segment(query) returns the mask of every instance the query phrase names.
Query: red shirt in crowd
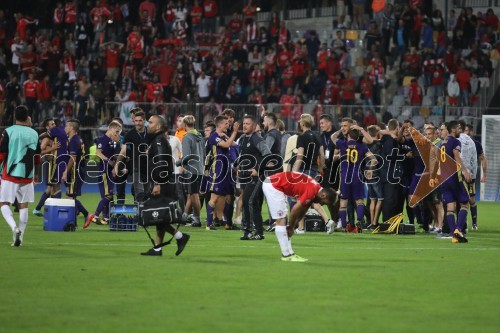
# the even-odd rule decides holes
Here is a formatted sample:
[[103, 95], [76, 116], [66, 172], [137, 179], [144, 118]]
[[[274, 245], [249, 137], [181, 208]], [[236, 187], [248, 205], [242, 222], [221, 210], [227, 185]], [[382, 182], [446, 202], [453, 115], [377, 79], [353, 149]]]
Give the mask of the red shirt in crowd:
[[67, 2], [65, 5], [65, 13], [64, 22], [67, 24], [74, 24], [76, 21], [76, 8], [73, 2]]
[[456, 75], [456, 79], [459, 85], [461, 91], [465, 91], [469, 90], [469, 88], [471, 77], [470, 71], [469, 71], [466, 69], [461, 69], [457, 71]]
[[163, 87], [161, 83], [147, 82], [145, 83], [146, 87], [146, 101], [149, 102], [161, 102], [163, 98]]
[[118, 68], [119, 66], [119, 50], [117, 49], [111, 48], [107, 48], [106, 51], [106, 68]]
[[49, 81], [47, 81], [43, 80], [38, 86], [38, 96], [41, 101], [49, 101], [51, 100], [53, 96], [51, 90], [51, 85]]
[[194, 5], [191, 9], [191, 13], [190, 11], [191, 17], [191, 23], [194, 25], [198, 25], [202, 23], [203, 12], [203, 8], [202, 7], [198, 5], [199, 6]]
[[439, 67], [435, 67], [432, 72], [433, 76], [432, 77], [431, 83], [435, 86], [442, 85], [443, 83], [444, 70], [443, 69], [440, 65]]
[[53, 22], [54, 25], [58, 25], [63, 23], [64, 19], [64, 10], [61, 6], [61, 8], [56, 8], [54, 9]]
[[264, 73], [259, 69], [255, 69], [257, 70], [253, 70], [250, 75], [250, 78], [253, 78], [257, 84], [263, 84], [264, 82]]
[[360, 85], [361, 95], [362, 95], [364, 99], [372, 99], [373, 95], [373, 81], [370, 79], [362, 79]]
[[90, 14], [91, 20], [94, 26], [98, 24], [100, 21], [100, 17], [103, 16], [104, 18], [104, 20], [108, 20], [111, 16], [111, 12], [105, 7], [101, 5], [100, 7], [95, 7], [91, 10]]
[[280, 100], [281, 108], [281, 117], [285, 118], [289, 117], [294, 104], [297, 102], [296, 96], [292, 95], [286, 95], [286, 94], [281, 96]]
[[143, 58], [144, 42], [142, 37], [139, 33], [135, 32], [131, 32], [128, 37], [128, 44], [133, 53], [133, 55], [135, 59], [139, 59]]
[[25, 98], [37, 98], [37, 95], [39, 83], [37, 80], [26, 80], [23, 85], [24, 90], [24, 94]]
[[21, 65], [22, 69], [28, 73], [32, 71], [37, 64], [37, 55], [35, 52], [31, 51], [25, 51], [21, 56]]
[[18, 19], [17, 24], [16, 31], [19, 35], [19, 36], [23, 41], [26, 37], [26, 33], [27, 25], [30, 24], [35, 23], [35, 20], [32, 20], [25, 17], [22, 17]]
[[283, 67], [287, 66], [287, 64], [291, 57], [289, 51], [285, 50], [283, 50], [278, 54], [277, 61], [279, 67]]
[[345, 79], [341, 81], [342, 91], [342, 100], [350, 101], [355, 99], [355, 90], [356, 84], [355, 80], [351, 79]]
[[145, 10], [147, 13], [148, 17], [152, 18], [152, 20], [154, 20], [156, 15], [156, 5], [154, 2], [150, 1], [142, 1], [139, 7], [139, 13], [143, 13]]
[[206, 0], [203, 2], [203, 6], [205, 17], [208, 18], [212, 18], [218, 15], [218, 6], [216, 1], [212, 0]]
[[412, 82], [409, 88], [409, 94], [410, 104], [413, 105], [421, 105], [423, 97], [422, 89], [421, 88], [417, 82]]
[[242, 30], [243, 26], [243, 24], [242, 20], [238, 17], [239, 18], [232, 18], [228, 23], [228, 29], [234, 34], [238, 33]]
[[285, 86], [292, 86], [294, 83], [294, 71], [292, 66], [289, 66], [285, 68], [282, 73], [282, 84]]

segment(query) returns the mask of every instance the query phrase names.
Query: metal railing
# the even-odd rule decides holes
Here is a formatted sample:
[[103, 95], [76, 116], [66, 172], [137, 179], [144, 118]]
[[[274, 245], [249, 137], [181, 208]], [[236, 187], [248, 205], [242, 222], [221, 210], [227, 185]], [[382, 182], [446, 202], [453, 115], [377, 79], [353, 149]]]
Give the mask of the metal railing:
[[454, 7], [457, 8], [466, 7], [479, 8], [483, 8], [498, 7], [500, 4], [500, 0], [456, 0], [458, 1], [454, 1]]
[[259, 118], [266, 112], [272, 112], [284, 121], [287, 130], [294, 131], [301, 114], [306, 113], [312, 115], [318, 124], [320, 115], [325, 114], [331, 115], [335, 123], [339, 123], [343, 117], [350, 117], [362, 122], [364, 117], [371, 111], [379, 123], [388, 118], [395, 118], [401, 121], [412, 119], [417, 127], [421, 127], [426, 122], [432, 122], [436, 124], [453, 119], [462, 118], [471, 123], [479, 130], [479, 122], [485, 109], [481, 107], [461, 107], [434, 105], [430, 106], [412, 106], [408, 105], [396, 106], [373, 106], [357, 104], [353, 105], [323, 105], [318, 103], [288, 104], [284, 105], [275, 103], [257, 104], [200, 103], [163, 103], [159, 104], [143, 103], [127, 104], [123, 103], [109, 102], [104, 105], [104, 111], [107, 115], [107, 119], [114, 117], [121, 117], [126, 124], [133, 125], [127, 111], [136, 106], [143, 108], [147, 114], [160, 114], [164, 116], [172, 127], [178, 115], [183, 114], [189, 114], [195, 116], [197, 128], [202, 129], [205, 122], [213, 119], [227, 109], [232, 109], [235, 113], [235, 119], [241, 119], [245, 115], [251, 115]]

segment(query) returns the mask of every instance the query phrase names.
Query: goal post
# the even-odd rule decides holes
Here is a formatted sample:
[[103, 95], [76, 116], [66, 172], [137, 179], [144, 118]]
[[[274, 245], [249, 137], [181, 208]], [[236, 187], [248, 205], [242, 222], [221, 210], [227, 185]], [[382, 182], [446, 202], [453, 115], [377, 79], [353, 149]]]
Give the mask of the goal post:
[[485, 201], [500, 201], [500, 115], [482, 115], [482, 125], [481, 140], [485, 156], [486, 156], [488, 165], [486, 183], [481, 183], [480, 192], [480, 200]]

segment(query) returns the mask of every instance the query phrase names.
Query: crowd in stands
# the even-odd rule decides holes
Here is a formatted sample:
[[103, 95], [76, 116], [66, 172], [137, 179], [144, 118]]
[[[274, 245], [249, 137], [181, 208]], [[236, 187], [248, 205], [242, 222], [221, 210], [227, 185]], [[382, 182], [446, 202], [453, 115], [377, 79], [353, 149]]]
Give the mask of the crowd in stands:
[[[3, 125], [12, 124], [12, 110], [23, 101], [30, 109], [35, 124], [50, 116], [74, 116], [85, 124], [94, 125], [101, 119], [105, 103], [131, 101], [152, 103], [148, 111], [165, 112], [160, 106], [164, 103], [194, 102], [205, 103], [253, 104], [274, 103], [282, 104], [280, 117], [298, 118], [303, 110], [288, 105], [312, 102], [327, 105], [363, 105], [361, 119], [373, 117], [374, 105], [382, 104], [381, 91], [389, 85], [388, 70], [394, 70], [406, 104], [411, 105], [446, 103], [459, 106], [475, 105], [484, 78], [489, 78], [500, 55], [498, 18], [490, 8], [485, 14], [466, 7], [456, 13], [452, 9], [446, 25], [440, 9], [429, 13], [422, 0], [387, 3], [372, 10], [372, 2], [363, 0], [338, 1], [346, 5], [333, 27], [325, 27], [335, 38], [321, 41], [317, 31], [308, 31], [295, 39], [278, 13], [273, 11], [269, 22], [256, 22], [257, 6], [250, 0], [225, 23], [216, 0], [141, 1], [97, 0], [93, 1], [60, 1], [44, 14], [53, 17], [50, 27], [41, 27], [37, 18], [0, 9], [0, 100], [6, 101], [0, 109]], [[349, 50], [354, 47], [361, 47], [361, 56], [353, 61]], [[367, 31], [360, 44], [361, 34], [351, 32], [351, 28]]]

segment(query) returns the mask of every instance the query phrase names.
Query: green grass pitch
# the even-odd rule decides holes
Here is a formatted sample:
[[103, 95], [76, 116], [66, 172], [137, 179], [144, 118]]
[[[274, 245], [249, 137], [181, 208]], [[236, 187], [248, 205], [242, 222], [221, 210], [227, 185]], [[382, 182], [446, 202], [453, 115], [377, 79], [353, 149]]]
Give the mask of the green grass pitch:
[[[240, 241], [241, 232], [220, 230], [211, 232], [184, 227], [180, 229], [191, 234], [191, 240], [181, 256], [175, 257], [176, 243], [164, 248], [163, 257], [143, 257], [138, 254], [149, 248], [150, 244], [145, 232], [109, 232], [107, 226], [93, 226], [73, 233], [43, 231], [41, 218], [30, 215], [24, 246], [17, 248], [11, 247], [11, 232], [3, 218], [0, 224], [0, 332], [215, 332], [385, 332], [498, 332], [500, 325], [500, 283], [500, 227], [498, 223], [499, 203], [478, 203], [479, 230], [468, 234], [469, 244], [452, 244], [450, 239], [437, 239], [432, 235], [421, 233], [412, 236], [394, 235], [309, 233], [294, 236], [293, 243], [296, 253], [309, 259], [307, 263], [281, 262], [279, 247], [274, 234], [267, 233], [265, 241]], [[88, 194], [82, 198], [85, 206], [93, 211], [98, 199], [96, 194]], [[84, 224], [80, 216], [79, 228]]]

